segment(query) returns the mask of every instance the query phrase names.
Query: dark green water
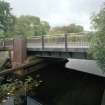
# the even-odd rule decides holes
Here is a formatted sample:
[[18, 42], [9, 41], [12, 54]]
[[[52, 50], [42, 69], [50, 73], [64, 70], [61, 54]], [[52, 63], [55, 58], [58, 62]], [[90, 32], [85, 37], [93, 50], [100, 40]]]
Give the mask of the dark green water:
[[[103, 72], [98, 68], [96, 63], [95, 61], [77, 60], [76, 59], [72, 60], [69, 59], [68, 63], [67, 60], [51, 61], [52, 60], [49, 60], [45, 62], [49, 65], [42, 69], [34, 73], [30, 73], [33, 78], [36, 78], [36, 75], [40, 75], [39, 79], [43, 81], [39, 87], [37, 89], [35, 88], [31, 91], [29, 91], [28, 95], [31, 96], [31, 97], [44, 105], [101, 105], [101, 103], [103, 95], [105, 85], [105, 81], [103, 77], [100, 77], [105, 75], [101, 73]], [[29, 100], [30, 105], [38, 105], [35, 103], [33, 103], [34, 101]], [[12, 105], [12, 100], [10, 100], [9, 104], [2, 104], [5, 105]], [[51, 63], [48, 62], [53, 62]]]
[[[42, 70], [41, 70], [37, 73], [40, 74], [40, 78], [43, 82], [38, 89], [37, 88], [35, 95], [32, 91], [33, 97], [35, 97], [40, 101], [46, 105], [101, 105], [102, 97], [104, 90], [104, 78], [96, 75], [92, 75], [94, 74], [93, 72], [95, 68], [94, 61], [89, 61], [88, 60], [88, 64], [86, 61], [80, 62], [81, 61], [73, 63], [74, 62], [74, 60], [70, 66], [70, 62], [71, 64], [70, 60], [67, 64], [66, 62], [66, 66], [65, 68], [64, 62], [57, 62], [53, 64], [51, 64]], [[75, 64], [79, 64], [78, 65], [78, 70], [74, 70], [75, 68], [74, 69]], [[93, 65], [93, 68], [91, 67], [89, 67], [89, 62]], [[80, 65], [81, 67], [80, 69], [79, 67]], [[92, 71], [91, 73], [89, 72]], [[91, 63], [93, 62], [93, 64]], [[100, 70], [99, 72], [101, 72]], [[86, 65], [85, 64], [86, 62]], [[81, 65], [82, 64], [84, 65]], [[86, 67], [86, 70], [85, 68]], [[88, 67], [90, 68], [87, 68]], [[86, 73], [87, 72], [89, 73]], [[34, 74], [33, 75], [34, 77]]]

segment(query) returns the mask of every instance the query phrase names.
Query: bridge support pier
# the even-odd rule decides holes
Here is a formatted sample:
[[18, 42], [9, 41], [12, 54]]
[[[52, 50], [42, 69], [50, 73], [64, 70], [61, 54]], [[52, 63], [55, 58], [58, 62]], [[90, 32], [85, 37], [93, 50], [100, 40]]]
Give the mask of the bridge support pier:
[[[13, 48], [13, 57], [12, 68], [16, 68], [20, 66], [25, 63], [25, 62], [27, 58], [27, 49], [26, 38], [22, 37], [18, 37], [14, 39]], [[26, 105], [27, 103], [26, 97], [28, 97], [24, 94], [26, 94], [26, 90], [25, 92], [24, 89], [20, 89], [16, 91], [14, 99], [14, 105]], [[20, 76], [24, 75], [24, 70], [22, 69], [20, 69], [14, 72], [14, 74], [18, 76]], [[14, 77], [16, 80], [15, 76]]]
[[13, 59], [12, 68], [15, 68], [24, 63], [27, 58], [27, 49], [26, 38], [22, 37], [19, 37], [14, 39], [13, 50]]

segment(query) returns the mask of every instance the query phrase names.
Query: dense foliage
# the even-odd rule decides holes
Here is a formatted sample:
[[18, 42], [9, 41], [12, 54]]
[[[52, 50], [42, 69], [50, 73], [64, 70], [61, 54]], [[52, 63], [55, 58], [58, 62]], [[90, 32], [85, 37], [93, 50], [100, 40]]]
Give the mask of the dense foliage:
[[48, 33], [53, 34], [57, 34], [70, 33], [77, 33], [85, 31], [84, 30], [84, 28], [82, 26], [73, 24], [71, 24], [67, 26], [56, 27], [52, 28], [52, 30]]
[[9, 3], [4, 1], [2, 1], [0, 0], [0, 37], [7, 37], [11, 36], [10, 37], [18, 35], [28, 36], [32, 36], [41, 35], [47, 34], [48, 30], [49, 32], [50, 26], [46, 21], [41, 21], [39, 17], [31, 16], [22, 16], [18, 17], [14, 16], [11, 14], [11, 10], [12, 10]]
[[[15, 100], [19, 100], [16, 98], [20, 98], [16, 96], [18, 95], [16, 95], [17, 93], [21, 96], [22, 94], [25, 98], [26, 93], [32, 89], [33, 88], [37, 88], [40, 84], [42, 81], [35, 79], [31, 78], [33, 77], [27, 76], [25, 79], [21, 80], [17, 79], [13, 79], [11, 78], [6, 81], [4, 82], [6, 83], [2, 83], [1, 81], [0, 86], [0, 103], [2, 103], [2, 101], [7, 99], [9, 97], [13, 97], [17, 99]], [[15, 102], [19, 104], [15, 104], [17, 105], [20, 105], [19, 102]], [[22, 101], [24, 101], [23, 98]], [[21, 92], [20, 94], [18, 93]]]
[[3, 34], [6, 36], [5, 37], [10, 34], [12, 34], [14, 26], [14, 17], [11, 13], [11, 11], [10, 13], [11, 9], [9, 3], [8, 3], [4, 1], [0, 1], [0, 34], [4, 35]]
[[92, 40], [92, 46], [91, 51], [93, 55], [97, 61], [100, 67], [102, 68], [103, 72], [105, 72], [105, 3], [102, 8], [99, 13], [98, 13], [93, 16], [92, 17], [92, 23], [96, 31], [94, 36]]
[[39, 17], [31, 16], [21, 16], [16, 18], [15, 31], [15, 35], [19, 35], [30, 36], [35, 36], [47, 34], [48, 30], [49, 32], [50, 27], [48, 23], [44, 21], [41, 21]]

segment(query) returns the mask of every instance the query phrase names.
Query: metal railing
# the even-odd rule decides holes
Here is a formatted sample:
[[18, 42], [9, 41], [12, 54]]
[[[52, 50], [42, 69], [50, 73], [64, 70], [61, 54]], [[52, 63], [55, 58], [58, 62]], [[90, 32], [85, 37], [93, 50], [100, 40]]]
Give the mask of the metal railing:
[[65, 49], [66, 52], [69, 48], [89, 48], [90, 44], [90, 36], [88, 35], [83, 35], [85, 34], [80, 35], [76, 34], [65, 34], [63, 35], [52, 35], [54, 36], [49, 35], [45, 35], [32, 38], [29, 38], [27, 41], [28, 47], [35, 48], [41, 48], [43, 50], [47, 48], [61, 48]]
[[[90, 44], [90, 37], [89, 35], [81, 34], [76, 34], [78, 33], [74, 34], [69, 34], [65, 33], [67, 34], [62, 35], [64, 34], [60, 35], [48, 35], [36, 36], [29, 38], [27, 38], [27, 47], [30, 48], [39, 48], [43, 50], [45, 50], [47, 48], [61, 48], [65, 49], [66, 52], [69, 48], [89, 48]], [[8, 48], [13, 47], [13, 38], [9, 39], [11, 38], [6, 39], [8, 38], [4, 39], [0, 39], [0, 48]]]
[[7, 38], [3, 39], [5, 38], [0, 38], [0, 48], [13, 48], [13, 38]]

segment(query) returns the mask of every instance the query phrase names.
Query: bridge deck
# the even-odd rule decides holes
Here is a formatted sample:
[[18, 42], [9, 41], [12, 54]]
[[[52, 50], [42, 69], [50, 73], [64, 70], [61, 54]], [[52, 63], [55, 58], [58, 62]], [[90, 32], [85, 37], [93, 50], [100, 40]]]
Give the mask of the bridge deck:
[[[58, 57], [56, 56], [60, 57], [60, 55], [63, 55], [63, 57], [75, 57], [76, 55], [76, 58], [78, 54], [80, 59], [81, 56], [82, 58], [82, 55], [86, 57], [87, 56], [86, 54], [89, 48], [90, 44], [89, 45], [89, 40], [88, 36], [84, 35], [68, 35], [66, 34], [62, 36], [57, 35], [59, 36], [40, 36], [32, 38], [28, 38], [27, 41], [27, 46], [28, 52], [35, 52], [33, 53], [40, 56], [44, 55], [42, 56], [49, 56], [54, 55], [55, 58], [55, 56]], [[6, 45], [2, 47], [0, 47], [0, 50], [7, 50], [8, 47], [12, 49], [13, 47], [13, 42], [15, 41], [11, 40], [8, 40], [2, 43], [0, 44], [2, 45]], [[57, 54], [54, 54], [55, 53]]]

